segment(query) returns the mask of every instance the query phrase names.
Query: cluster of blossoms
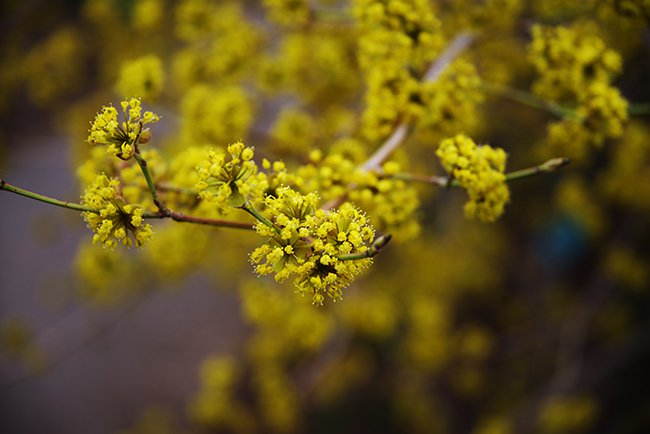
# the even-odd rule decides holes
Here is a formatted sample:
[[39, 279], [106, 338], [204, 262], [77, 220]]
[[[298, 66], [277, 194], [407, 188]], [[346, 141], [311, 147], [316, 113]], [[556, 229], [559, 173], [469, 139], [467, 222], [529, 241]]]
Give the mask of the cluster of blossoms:
[[268, 92], [289, 91], [300, 96], [301, 100], [314, 104], [324, 104], [331, 105], [336, 100], [357, 99], [359, 80], [356, 59], [350, 46], [348, 36], [345, 32], [339, 33], [328, 31], [315, 33], [291, 32], [284, 35], [279, 41], [278, 52], [268, 53], [262, 60], [258, 72], [261, 88]]
[[[37, 45], [28, 53], [20, 70], [20, 74], [24, 76], [26, 86], [29, 97], [37, 104], [42, 106], [53, 103], [80, 84], [79, 80], [87, 75], [86, 64], [83, 60], [86, 48], [83, 44], [79, 34], [76, 28], [64, 28], [54, 33], [46, 40]], [[8, 66], [3, 65], [3, 70]]]
[[619, 138], [623, 133], [624, 125], [628, 119], [627, 102], [616, 88], [611, 85], [611, 80], [621, 69], [621, 56], [615, 51], [606, 47], [602, 39], [589, 33], [588, 29], [568, 27], [547, 27], [536, 25], [533, 29], [533, 40], [529, 49], [529, 56], [539, 75], [533, 87], [534, 91], [541, 96], [560, 103], [576, 106], [574, 115], [550, 124], [548, 131], [550, 145], [553, 150], [560, 149], [576, 158], [582, 158], [590, 144], [601, 145], [607, 138]]
[[639, 209], [648, 212], [650, 208], [650, 183], [637, 181], [643, 179], [650, 179], [650, 143], [648, 139], [649, 133], [646, 123], [632, 123], [625, 133], [624, 139], [616, 147], [612, 149], [611, 162], [609, 169], [601, 175], [600, 183], [604, 191], [611, 200], [634, 209]]
[[105, 247], [114, 248], [119, 242], [128, 247], [134, 243], [138, 248], [151, 238], [152, 234], [151, 226], [143, 221], [143, 209], [139, 206], [125, 203], [119, 193], [119, 183], [117, 179], [111, 179], [102, 174], [97, 176], [95, 180], [86, 188], [82, 197], [82, 204], [89, 206], [95, 211], [83, 212], [83, 216], [89, 226], [95, 233], [92, 242], [101, 244]]
[[224, 153], [212, 149], [208, 151], [207, 158], [197, 168], [199, 180], [195, 186], [200, 198], [213, 202], [222, 214], [226, 214], [231, 207], [240, 207], [244, 205], [248, 196], [257, 190], [251, 185], [255, 180], [254, 176], [259, 168], [252, 159], [254, 155], [253, 147], [246, 147], [241, 141], [227, 146], [228, 157]]
[[628, 118], [628, 104], [617, 89], [602, 82], [596, 82], [587, 88], [582, 98], [576, 111], [578, 117], [586, 129], [592, 132], [593, 140], [596, 144], [600, 144], [608, 137], [620, 137], [623, 133], [625, 124]]
[[265, 201], [268, 213], [271, 217], [270, 224], [259, 222], [256, 227], [259, 234], [269, 237], [267, 243], [254, 250], [251, 254], [251, 260], [260, 274], [275, 274], [275, 279], [281, 282], [295, 275], [294, 286], [302, 293], [312, 293], [314, 304], [322, 304], [326, 295], [335, 300], [340, 299], [344, 288], [371, 263], [372, 259], [368, 258], [348, 260], [352, 255], [365, 253], [369, 248], [374, 237], [374, 231], [364, 214], [350, 204], [344, 204], [340, 209], [329, 211], [318, 209], [319, 197], [314, 193], [303, 195], [288, 187], [277, 189], [277, 197], [268, 196]]
[[615, 51], [606, 47], [602, 39], [589, 33], [584, 29], [579, 29], [560, 26], [555, 27], [536, 25], [532, 29], [533, 38], [529, 50], [529, 57], [539, 76], [533, 87], [534, 91], [539, 95], [555, 101], [562, 102], [567, 99], [570, 103], [574, 97], [582, 92], [593, 82], [609, 82], [621, 69], [622, 63], [620, 55]]
[[142, 112], [141, 102], [139, 98], [131, 98], [130, 100], [121, 102], [121, 107], [125, 120], [121, 122], [118, 119], [118, 110], [112, 106], [103, 107], [102, 112], [97, 114], [91, 126], [90, 133], [87, 139], [88, 143], [95, 145], [107, 146], [107, 152], [124, 160], [130, 159], [134, 156], [138, 144], [148, 142], [151, 137], [148, 128], [142, 128], [147, 124], [159, 121], [159, 116], [149, 111]]
[[452, 178], [457, 181], [468, 193], [469, 200], [465, 205], [464, 210], [467, 217], [489, 222], [495, 221], [503, 212], [505, 205], [509, 199], [509, 191], [504, 174], [507, 156], [504, 150], [500, 148], [493, 148], [487, 145], [478, 146], [473, 140], [464, 135], [458, 135], [452, 138], [447, 138], [440, 143], [437, 153], [443, 166]]
[[[347, 196], [348, 200], [361, 208], [372, 218], [373, 224], [379, 231], [393, 234], [401, 240], [411, 239], [418, 235], [420, 227], [414, 216], [420, 204], [416, 187], [404, 181], [387, 176], [383, 177], [377, 173], [360, 169], [365, 154], [353, 155], [355, 144], [353, 140], [343, 140], [326, 155], [319, 152], [312, 153], [311, 163], [298, 168], [297, 173], [302, 181], [299, 188], [303, 191], [318, 191], [324, 201], [335, 201], [341, 197]], [[382, 170], [385, 175], [392, 175], [402, 170], [398, 163], [392, 161], [385, 164]]]
[[418, 97], [422, 104], [411, 104], [411, 112], [420, 119], [419, 125], [434, 128], [442, 134], [446, 135], [455, 133], [460, 129], [473, 128], [479, 117], [477, 107], [479, 103], [483, 101], [484, 96], [481, 90], [481, 80], [475, 66], [471, 63], [462, 59], [458, 59], [449, 65], [441, 75], [439, 79], [434, 82], [421, 82]]
[[388, 135], [399, 118], [410, 113], [410, 109], [413, 104], [418, 105], [419, 82], [427, 67], [436, 57], [443, 43], [439, 21], [434, 15], [428, 2], [421, 0], [403, 0], [388, 2], [373, 0], [358, 0], [354, 3], [353, 12], [362, 33], [359, 40], [359, 62], [367, 84], [367, 89], [365, 97], [366, 107], [362, 117], [365, 136], [373, 141]]
[[116, 84], [116, 89], [121, 95], [126, 96], [136, 95], [147, 100], [152, 100], [158, 97], [163, 90], [164, 78], [164, 73], [162, 61], [157, 55], [147, 55], [122, 63], [118, 81]]
[[187, 42], [187, 45], [176, 53], [173, 63], [173, 73], [176, 86], [183, 90], [200, 83], [226, 83], [232, 77], [242, 73], [255, 59], [261, 40], [261, 32], [253, 21], [247, 18], [242, 5], [237, 2], [218, 2], [203, 0], [182, 0], [175, 9], [176, 19], [176, 27], [175, 32], [178, 38]]
[[243, 137], [249, 128], [254, 117], [251, 99], [244, 90], [237, 86], [224, 86], [218, 87], [201, 84], [197, 84], [189, 88], [183, 95], [180, 106], [181, 123], [180, 128], [181, 141], [192, 145], [200, 144], [227, 143], [230, 137]]

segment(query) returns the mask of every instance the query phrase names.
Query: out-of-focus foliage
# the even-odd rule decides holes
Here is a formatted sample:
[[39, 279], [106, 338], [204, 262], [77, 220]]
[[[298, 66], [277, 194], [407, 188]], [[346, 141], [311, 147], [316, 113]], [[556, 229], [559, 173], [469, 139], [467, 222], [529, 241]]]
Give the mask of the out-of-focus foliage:
[[[48, 113], [74, 137], [75, 164], [85, 203], [97, 200], [105, 215], [86, 215], [101, 244], [146, 244], [139, 252], [107, 251], [82, 245], [74, 264], [84, 288], [79, 295], [90, 303], [117, 305], [137, 295], [144, 279], [154, 283], [202, 273], [215, 278], [214, 287], [236, 286], [250, 331], [242, 354], [210, 356], [196, 371], [201, 384], [187, 402], [185, 423], [190, 432], [281, 432], [528, 433], [645, 432], [650, 422], [637, 416], [648, 404], [647, 393], [632, 389], [647, 365], [650, 274], [650, 129], [648, 125], [650, 4], [647, 0], [430, 0], [223, 0], [88, 0], [77, 2], [45, 2], [49, 15], [12, 1], [3, 6], [5, 31], [0, 47], [0, 113], [3, 123], [30, 109]], [[284, 236], [258, 223], [263, 240], [256, 233], [167, 221], [143, 223], [141, 217], [157, 210], [130, 149], [108, 134], [120, 126], [108, 104], [135, 97], [161, 117], [150, 136], [135, 135], [166, 207], [198, 217], [253, 221], [233, 208], [243, 206], [242, 197], [261, 205]], [[504, 174], [556, 156], [573, 158], [567, 171], [506, 184]], [[476, 40], [431, 83], [422, 78], [457, 35], [471, 31]], [[370, 261], [342, 266], [335, 256], [369, 248], [373, 229], [394, 239], [360, 278]], [[32, 350], [24, 325], [4, 320], [2, 328], [3, 351], [26, 358]], [[401, 124], [410, 131], [400, 148], [375, 171], [358, 170]], [[465, 220], [462, 191], [409, 182], [404, 174], [451, 175], [468, 193], [465, 214], [483, 221]], [[177, 432], [171, 420], [159, 411], [146, 411], [127, 433]], [[107, 118], [94, 147], [82, 140], [101, 105]], [[290, 207], [298, 203], [311, 211], [343, 199], [341, 209], [309, 219]], [[341, 301], [319, 307], [326, 294]], [[138, 116], [126, 130], [143, 129]]]

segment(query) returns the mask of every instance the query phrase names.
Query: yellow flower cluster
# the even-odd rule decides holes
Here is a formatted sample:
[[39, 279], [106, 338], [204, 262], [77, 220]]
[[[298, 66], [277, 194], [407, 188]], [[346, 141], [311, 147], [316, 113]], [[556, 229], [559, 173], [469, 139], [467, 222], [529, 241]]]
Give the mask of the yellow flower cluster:
[[138, 248], [152, 237], [152, 230], [150, 225], [143, 222], [143, 210], [139, 205], [126, 204], [119, 194], [119, 183], [117, 179], [110, 179], [104, 174], [97, 176], [94, 182], [86, 188], [82, 197], [82, 203], [96, 210], [95, 212], [83, 212], [82, 214], [88, 225], [95, 233], [92, 241], [111, 249], [115, 247], [118, 241], [129, 248], [134, 243]]
[[471, 138], [461, 134], [454, 137], [443, 140], [438, 147], [437, 154], [443, 166], [452, 178], [458, 181], [461, 186], [468, 192], [469, 199], [464, 208], [465, 213], [468, 218], [476, 218], [482, 221], [493, 222], [502, 214], [505, 206], [509, 199], [509, 191], [504, 174], [507, 156], [504, 150], [500, 148], [493, 148], [487, 145], [478, 146]]
[[[128, 203], [136, 203], [142, 206], [145, 211], [157, 211], [157, 207], [153, 202], [146, 181], [138, 164], [132, 159], [128, 161], [117, 160], [100, 147], [92, 147], [87, 158], [77, 169], [76, 176], [82, 186], [90, 185], [96, 178], [97, 174], [103, 173], [110, 177], [117, 177], [120, 181], [120, 196]], [[139, 151], [141, 156], [147, 163], [148, 170], [154, 179], [159, 180], [166, 176], [169, 171], [167, 162], [156, 148], [150, 148]]]
[[271, 130], [270, 135], [273, 140], [273, 149], [286, 155], [303, 155], [309, 152], [314, 147], [318, 134], [318, 126], [315, 119], [311, 115], [305, 111], [292, 108], [286, 108], [280, 112]]
[[453, 134], [458, 131], [474, 127], [478, 117], [477, 106], [485, 98], [480, 90], [481, 80], [473, 64], [462, 59], [458, 59], [449, 65], [436, 82], [430, 83], [422, 83], [419, 95], [421, 105], [411, 104], [411, 111], [420, 118], [420, 125], [432, 128], [444, 135]]
[[440, 25], [433, 13], [429, 2], [422, 0], [400, 0], [388, 2], [373, 0], [358, 0], [354, 2], [353, 13], [358, 22], [361, 31], [358, 54], [360, 66], [364, 74], [367, 87], [365, 98], [366, 108], [362, 117], [364, 135], [371, 140], [378, 140], [389, 134], [396, 120], [409, 113], [409, 106], [418, 104], [419, 82], [424, 70], [437, 55], [442, 45], [443, 40], [439, 30]]
[[175, 12], [176, 34], [179, 39], [191, 41], [204, 39], [216, 31], [219, 19], [218, 11], [214, 2], [207, 0], [181, 0], [178, 5]]
[[536, 25], [532, 28], [533, 39], [529, 48], [529, 57], [539, 76], [533, 87], [534, 91], [541, 96], [556, 101], [562, 102], [566, 100], [570, 102], [579, 95], [594, 82], [600, 82], [609, 83], [614, 76], [620, 72], [622, 64], [620, 55], [613, 50], [606, 47], [602, 39], [589, 33], [588, 29], [574, 28], [559, 26], [555, 27]]
[[215, 204], [220, 213], [227, 214], [230, 208], [243, 206], [248, 195], [256, 190], [250, 183], [255, 181], [254, 175], [258, 172], [258, 167], [252, 159], [254, 155], [253, 147], [247, 147], [241, 142], [237, 142], [226, 147], [228, 154], [212, 149], [207, 153], [207, 159], [197, 167], [199, 179], [194, 188], [199, 192], [199, 197]]
[[585, 93], [577, 109], [577, 116], [581, 120], [584, 127], [591, 131], [592, 139], [596, 144], [601, 144], [605, 138], [612, 137], [610, 138], [620, 137], [624, 131], [624, 126], [628, 118], [628, 103], [621, 95], [618, 89], [601, 82], [596, 82], [587, 88]]
[[[333, 151], [324, 156], [321, 151], [315, 151], [311, 153], [311, 163], [298, 167], [296, 171], [302, 181], [300, 186], [302, 191], [318, 191], [324, 201], [333, 201], [342, 196], [346, 193], [348, 185], [354, 182], [357, 183], [362, 182], [364, 177], [357, 169], [359, 163], [354, 161], [342, 152]], [[344, 141], [350, 143], [350, 140]]]
[[645, 123], [632, 123], [626, 132], [624, 137], [612, 150], [609, 167], [600, 177], [600, 186], [609, 199], [618, 204], [635, 209], [642, 210], [646, 212], [650, 211], [650, 183], [638, 181], [650, 179], [650, 132]]
[[170, 163], [168, 173], [168, 181], [171, 185], [179, 187], [182, 190], [176, 191], [168, 191], [165, 197], [165, 200], [168, 206], [174, 209], [187, 209], [197, 205], [198, 200], [196, 194], [188, 194], [188, 192], [194, 192], [194, 187], [199, 181], [199, 175], [196, 169], [201, 163], [205, 161], [207, 155], [211, 148], [207, 146], [188, 146], [177, 152]]
[[191, 87], [185, 94], [181, 102], [181, 135], [183, 142], [194, 145], [230, 142], [245, 135], [253, 119], [253, 108], [250, 98], [244, 90], [237, 86], [226, 86], [218, 88], [200, 84]]
[[225, 83], [230, 78], [236, 76], [255, 59], [257, 50], [261, 41], [261, 34], [252, 21], [247, 18], [241, 2], [217, 2], [206, 0], [183, 0], [176, 9], [176, 33], [180, 39], [187, 41], [188, 45], [176, 53], [173, 60], [175, 83], [181, 90], [199, 83]]
[[561, 149], [567, 154], [575, 158], [582, 158], [587, 152], [589, 145], [601, 146], [609, 138], [618, 138], [623, 134], [625, 124], [628, 119], [628, 104], [617, 89], [601, 82], [596, 82], [587, 88], [578, 100], [579, 104], [576, 110], [576, 117], [553, 122], [548, 126], [548, 139], [553, 151]]
[[133, 7], [133, 14], [132, 18], [133, 26], [138, 30], [144, 32], [152, 32], [160, 29], [160, 27], [164, 22], [165, 10], [167, 6], [163, 0], [135, 0]]
[[299, 294], [288, 294], [269, 281], [260, 279], [247, 281], [241, 288], [243, 314], [247, 320], [259, 326], [258, 337], [251, 342], [250, 353], [253, 359], [260, 364], [264, 364], [270, 360], [290, 360], [298, 354], [317, 352], [327, 340], [334, 329], [334, 319], [327, 310], [317, 309], [306, 303], [303, 297]]
[[284, 25], [293, 25], [297, 26], [306, 24], [310, 17], [310, 12], [308, 2], [305, 0], [262, 0], [262, 3], [266, 10], [269, 21]]
[[[312, 154], [312, 163], [301, 166], [296, 171], [299, 176], [301, 191], [319, 191], [324, 201], [334, 201], [347, 195], [348, 200], [363, 209], [371, 218], [375, 227], [382, 232], [389, 233], [402, 240], [411, 239], [419, 233], [419, 225], [414, 215], [420, 204], [416, 188], [404, 181], [387, 177], [383, 178], [376, 173], [358, 169], [365, 158], [364, 154], [354, 156], [355, 148], [359, 143], [351, 139], [345, 139], [336, 143], [329, 154], [323, 157], [319, 151]], [[385, 165], [392, 174], [400, 171], [400, 165], [394, 162], [390, 162]]]
[[[388, 177], [383, 179], [375, 174], [368, 173], [365, 177], [365, 183], [360, 185], [349, 193], [349, 200], [364, 209], [372, 218], [375, 226], [383, 232], [387, 232], [392, 234], [401, 241], [408, 241], [418, 236], [421, 228], [417, 216], [417, 211], [421, 205], [417, 190], [414, 185], [401, 180]], [[399, 168], [398, 164], [389, 162], [383, 166], [391, 166]]]
[[35, 46], [27, 55], [20, 69], [21, 74], [25, 81], [29, 97], [35, 104], [44, 105], [53, 103], [63, 96], [78, 88], [86, 77], [85, 47], [79, 34], [75, 29], [65, 28], [54, 33], [44, 41]]
[[443, 42], [439, 33], [440, 23], [433, 13], [430, 3], [426, 0], [396, 0], [388, 2], [381, 0], [354, 0], [352, 12], [362, 31], [359, 44], [359, 61], [363, 69], [377, 69], [378, 65], [401, 69], [408, 65], [417, 69], [428, 66], [429, 62], [435, 58]]
[[611, 86], [611, 80], [621, 69], [621, 57], [617, 52], [606, 47], [602, 39], [595, 35], [586, 27], [547, 27], [536, 25], [533, 29], [533, 40], [529, 48], [529, 57], [540, 76], [533, 87], [534, 91], [544, 97], [563, 104], [576, 105], [575, 115], [549, 124], [548, 131], [548, 140], [552, 152], [561, 151], [565, 154], [577, 159], [583, 159], [590, 145], [601, 146], [606, 139], [620, 137], [623, 133], [625, 124], [628, 118], [627, 102], [616, 88]]
[[353, 51], [348, 36], [345, 32], [337, 33], [323, 31], [318, 33], [291, 32], [283, 36], [279, 42], [279, 54], [266, 56], [260, 63], [258, 75], [261, 88], [272, 93], [286, 89], [296, 94], [300, 99], [311, 103], [324, 104], [338, 103], [347, 98], [357, 98], [359, 79]]
[[257, 265], [256, 269], [259, 274], [275, 274], [275, 279], [281, 282], [294, 275], [294, 284], [299, 292], [313, 294], [313, 304], [322, 304], [326, 295], [335, 300], [342, 298], [342, 290], [371, 263], [371, 259], [342, 260], [338, 256], [365, 252], [374, 238], [374, 230], [366, 218], [358, 209], [347, 203], [337, 210], [329, 211], [318, 209], [319, 197], [314, 193], [303, 195], [288, 187], [277, 189], [277, 197], [268, 196], [265, 201], [273, 228], [259, 222], [256, 227], [260, 234], [269, 237], [268, 243], [257, 248], [251, 254], [251, 261]]
[[122, 64], [118, 80], [116, 86], [117, 91], [124, 97], [135, 95], [148, 100], [152, 100], [158, 97], [163, 89], [164, 77], [163, 65], [161, 59], [155, 55], [149, 55], [127, 61]]
[[91, 125], [90, 133], [86, 141], [93, 145], [107, 146], [107, 152], [124, 160], [132, 158], [136, 151], [137, 145], [149, 141], [151, 136], [148, 128], [143, 129], [144, 125], [159, 121], [159, 116], [149, 111], [142, 112], [141, 102], [139, 98], [133, 98], [121, 102], [121, 107], [125, 120], [120, 123], [117, 110], [114, 106], [103, 107], [102, 112], [97, 114]]

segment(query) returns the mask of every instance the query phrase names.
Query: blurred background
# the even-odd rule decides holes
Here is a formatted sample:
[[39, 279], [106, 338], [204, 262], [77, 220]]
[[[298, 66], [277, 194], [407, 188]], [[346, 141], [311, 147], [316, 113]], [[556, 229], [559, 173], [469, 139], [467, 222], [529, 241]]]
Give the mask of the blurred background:
[[[255, 276], [247, 255], [260, 242], [255, 234], [163, 222], [155, 222], [156, 239], [141, 250], [105, 250], [92, 245], [92, 234], [77, 212], [0, 192], [0, 433], [200, 433], [204, 432], [479, 433], [646, 433], [650, 428], [650, 401], [645, 374], [650, 358], [650, 223], [650, 87], [650, 3], [644, 0], [521, 1], [515, 0], [405, 1], [391, 2], [417, 11], [415, 30], [431, 32], [440, 39], [437, 54], [462, 31], [475, 31], [476, 40], [436, 83], [431, 100], [412, 102], [424, 106], [413, 132], [395, 158], [409, 172], [443, 174], [434, 154], [439, 139], [461, 133], [509, 152], [508, 171], [533, 166], [553, 157], [572, 157], [572, 164], [560, 171], [512, 182], [506, 213], [495, 223], [472, 222], [463, 216], [464, 191], [423, 185], [392, 184], [392, 191], [364, 208], [380, 232], [392, 232], [394, 240], [365, 275], [344, 292], [344, 300], [318, 307], [286, 285]], [[283, 159], [289, 167], [309, 173], [329, 163], [309, 157], [314, 149], [358, 163], [380, 146], [395, 121], [373, 124], [371, 111], [390, 104], [387, 98], [373, 107], [369, 67], [363, 64], [365, 9], [388, 1], [281, 1], [135, 0], [2, 1], [0, 17], [0, 177], [14, 185], [64, 200], [77, 201], [87, 183], [87, 171], [97, 166], [86, 139], [89, 123], [102, 106], [136, 94], [145, 106], [164, 117], [153, 129], [151, 162], [172, 181], [189, 163], [185, 153], [199, 145], [224, 146], [240, 139], [255, 147], [256, 158]], [[606, 80], [629, 103], [620, 132], [608, 127], [612, 113], [583, 122], [589, 138], [553, 130], [565, 120], [547, 109], [549, 101], [579, 111], [584, 101], [545, 90], [539, 59], [554, 49], [535, 51], [533, 30], [534, 24], [571, 29], [557, 39], [594, 61], [579, 72], [596, 81], [608, 49], [621, 58], [621, 67]], [[389, 54], [400, 47], [385, 41]], [[316, 185], [323, 192], [323, 171]]]

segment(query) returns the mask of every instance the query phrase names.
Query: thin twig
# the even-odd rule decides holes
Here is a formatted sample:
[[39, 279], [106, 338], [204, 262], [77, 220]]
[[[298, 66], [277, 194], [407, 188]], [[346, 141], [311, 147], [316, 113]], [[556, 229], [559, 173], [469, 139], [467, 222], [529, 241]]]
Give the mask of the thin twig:
[[[163, 211], [142, 214], [144, 219], [159, 219], [170, 218], [175, 221], [201, 224], [220, 227], [224, 227], [236, 229], [242, 229], [253, 230], [255, 226], [251, 223], [234, 221], [219, 219], [214, 219], [187, 215], [173, 211], [165, 207]], [[5, 181], [0, 179], [0, 189], [49, 204], [77, 211], [97, 213], [97, 210], [82, 204], [72, 202], [64, 201], [46, 196], [15, 186]]]
[[214, 226], [253, 230], [254, 226], [250, 223], [230, 221], [219, 219], [212, 219], [200, 217], [190, 216], [175, 212], [168, 208], [161, 200], [158, 195], [156, 185], [150, 172], [146, 160], [140, 154], [137, 148], [134, 156], [144, 176], [153, 200], [159, 211], [158, 213], [148, 214], [142, 217], [149, 218], [163, 218], [167, 217], [179, 222], [195, 223]]
[[[408, 121], [403, 121], [396, 126], [392, 133], [378, 149], [363, 163], [358, 167], [362, 171], [380, 171], [382, 163], [386, 161], [404, 141], [408, 136], [412, 127]], [[464, 50], [472, 43], [475, 38], [474, 34], [468, 32], [464, 32], [456, 36], [452, 42], [424, 74], [422, 81], [431, 83], [437, 81], [448, 65]], [[335, 208], [341, 204], [345, 199], [347, 193], [336, 199], [325, 203], [321, 208], [327, 210]], [[356, 188], [356, 184], [349, 184], [348, 190]]]
[[481, 88], [485, 93], [519, 103], [535, 109], [546, 111], [561, 118], [566, 118], [577, 119], [578, 117], [575, 110], [563, 106], [552, 101], [547, 100], [528, 92], [497, 83], [493, 83], [482, 81]]
[[345, 254], [340, 255], [336, 256], [337, 259], [345, 261], [348, 260], [355, 260], [362, 259], [371, 258], [377, 255], [390, 241], [392, 237], [389, 233], [376, 238], [373, 242], [368, 249], [362, 252]]
[[[532, 167], [511, 172], [505, 174], [505, 180], [509, 182], [534, 176], [538, 174], [554, 172], [570, 163], [570, 159], [561, 157], [551, 159], [541, 164]], [[442, 187], [460, 187], [460, 182], [456, 179], [451, 179], [447, 177], [431, 175], [422, 175], [407, 173], [399, 173], [387, 175], [383, 174], [381, 177], [397, 179], [414, 182], [418, 182], [430, 184]]]
[[36, 193], [13, 185], [1, 179], [0, 180], [0, 190], [4, 190], [39, 201], [61, 207], [78, 211], [96, 213], [97, 211], [87, 206], [77, 203], [60, 200]]
[[167, 208], [165, 213], [158, 212], [152, 213], [147, 213], [143, 214], [143, 218], [148, 219], [161, 219], [170, 218], [177, 222], [182, 222], [199, 224], [220, 227], [225, 227], [235, 229], [239, 229], [254, 230], [254, 224], [246, 222], [242, 222], [229, 220], [208, 218], [189, 215], [173, 211]]
[[[494, 83], [481, 81], [481, 89], [486, 93], [498, 97], [507, 99], [535, 109], [546, 111], [561, 118], [579, 119], [575, 110], [571, 108], [561, 105], [553, 101], [547, 100], [529, 92], [498, 83]], [[650, 114], [650, 103], [629, 103], [627, 111], [630, 116], [640, 116]]]
[[[471, 33], [462, 33], [457, 36], [447, 48], [430, 67], [424, 75], [422, 81], [430, 83], [437, 81], [448, 65], [466, 49], [476, 37]], [[390, 136], [360, 167], [361, 170], [366, 171], [379, 170], [382, 164], [402, 143], [408, 135], [410, 128], [409, 123], [405, 121], [398, 125]]]
[[137, 148], [134, 156], [145, 178], [148, 187], [152, 196], [153, 201], [162, 214], [166, 214], [168, 210], [159, 198], [157, 192], [155, 185], [147, 164], [146, 160], [141, 156]]
[[270, 228], [274, 229], [275, 232], [279, 234], [280, 233], [280, 229], [264, 216], [248, 202], [246, 202], [239, 208], [251, 215], [259, 221]]

